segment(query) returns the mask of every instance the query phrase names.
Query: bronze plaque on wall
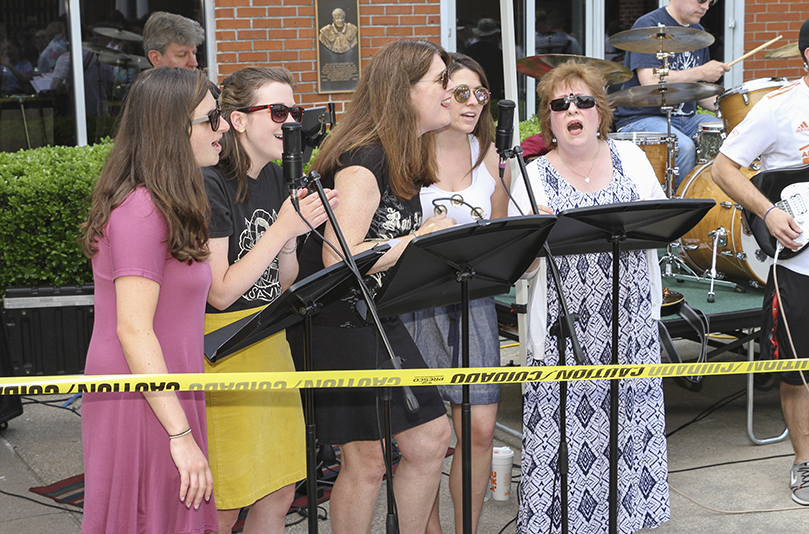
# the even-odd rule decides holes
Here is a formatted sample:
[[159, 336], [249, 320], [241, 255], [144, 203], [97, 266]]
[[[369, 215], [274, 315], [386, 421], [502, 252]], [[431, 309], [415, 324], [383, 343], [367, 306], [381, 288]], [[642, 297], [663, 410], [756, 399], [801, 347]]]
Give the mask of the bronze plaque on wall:
[[315, 0], [316, 25], [318, 30], [317, 45], [318, 93], [326, 93], [351, 92], [355, 90], [360, 74], [360, 40], [358, 0]]

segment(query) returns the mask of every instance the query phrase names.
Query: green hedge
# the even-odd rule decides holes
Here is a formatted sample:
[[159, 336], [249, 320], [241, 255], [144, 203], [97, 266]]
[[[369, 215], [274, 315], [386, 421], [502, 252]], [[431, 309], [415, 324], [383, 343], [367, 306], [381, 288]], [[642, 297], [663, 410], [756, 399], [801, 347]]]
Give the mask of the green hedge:
[[[98, 144], [84, 147], [47, 147], [13, 153], [0, 152], [0, 295], [7, 286], [41, 286], [80, 285], [92, 283], [92, 274], [89, 261], [83, 256], [76, 240], [79, 236], [79, 225], [85, 220], [90, 195], [112, 144], [108, 138]], [[520, 124], [521, 139], [539, 132], [536, 117]], [[308, 173], [309, 162], [303, 167]]]
[[79, 226], [86, 216], [89, 197], [112, 144], [108, 139], [99, 144], [85, 147], [47, 147], [10, 153], [0, 153], [0, 260], [0, 292], [9, 286], [64, 285], [76, 285], [92, 283], [92, 274], [88, 260], [83, 256], [76, 240], [79, 236]]

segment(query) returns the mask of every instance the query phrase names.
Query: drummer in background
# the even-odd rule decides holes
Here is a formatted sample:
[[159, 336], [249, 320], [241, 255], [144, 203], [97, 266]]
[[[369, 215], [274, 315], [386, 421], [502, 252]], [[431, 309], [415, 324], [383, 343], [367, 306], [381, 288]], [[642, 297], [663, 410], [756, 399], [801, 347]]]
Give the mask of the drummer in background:
[[[696, 149], [693, 139], [700, 123], [718, 121], [713, 115], [696, 114], [696, 104], [711, 111], [716, 111], [716, 105], [711, 97], [695, 102], [687, 102], [675, 107], [672, 112], [671, 131], [677, 135], [679, 151], [675, 161], [679, 171], [675, 177], [674, 190], [696, 164]], [[716, 82], [731, 68], [728, 64], [710, 59], [708, 48], [678, 53], [669, 58], [669, 73], [665, 79], [667, 83]], [[704, 31], [699, 22], [716, 0], [671, 0], [668, 5], [646, 14], [636, 21], [632, 28], [656, 27], [659, 22], [666, 26], [693, 28]], [[667, 117], [658, 107], [618, 107], [616, 113], [616, 127], [619, 132], [667, 132]], [[636, 74], [633, 78], [623, 84], [622, 90], [641, 85], [653, 85], [659, 83], [659, 78], [652, 70], [662, 66], [662, 61], [656, 58], [656, 54], [627, 52], [623, 63]]]
[[195, 69], [198, 65], [196, 57], [197, 48], [204, 42], [204, 31], [198, 22], [176, 14], [158, 11], [151, 15], [144, 27], [143, 34], [143, 44], [144, 50], [149, 60], [154, 67], [179, 67], [189, 69]]
[[[734, 200], [763, 219], [769, 232], [785, 247], [794, 250], [801, 246], [795, 241], [803, 231], [790, 215], [774, 206], [740, 171], [740, 166], [748, 166], [760, 155], [762, 171], [806, 164], [805, 148], [809, 143], [809, 132], [805, 126], [809, 120], [809, 73], [802, 78], [764, 96], [751, 110], [740, 124], [728, 135], [715, 161], [712, 173], [713, 180]], [[809, 322], [809, 306], [805, 298], [809, 290], [809, 254], [805, 253], [792, 258], [778, 260], [777, 274], [780, 297], [774, 300], [775, 287], [772, 266], [768, 276], [763, 306], [762, 335], [760, 342], [762, 358], [784, 359], [809, 357], [809, 336], [805, 325]], [[780, 392], [782, 408], [795, 454], [790, 476], [793, 500], [802, 505], [809, 505], [809, 394], [798, 371], [777, 374], [781, 381]], [[803, 61], [809, 66], [809, 19], [800, 28], [798, 44]], [[793, 352], [783, 319], [785, 315], [798, 354]], [[803, 374], [809, 381], [809, 372]]]

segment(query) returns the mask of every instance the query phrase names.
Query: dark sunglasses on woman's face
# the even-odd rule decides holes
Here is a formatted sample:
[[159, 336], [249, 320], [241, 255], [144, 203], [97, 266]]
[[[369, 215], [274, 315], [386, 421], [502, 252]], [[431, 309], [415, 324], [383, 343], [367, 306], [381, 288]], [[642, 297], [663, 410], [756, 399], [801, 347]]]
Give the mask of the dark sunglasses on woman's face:
[[205, 116], [191, 119], [191, 126], [205, 122], [209, 122], [211, 127], [212, 131], [217, 131], [219, 127], [222, 113], [217, 100], [216, 108], [209, 113]]
[[269, 109], [272, 121], [276, 123], [284, 123], [290, 113], [296, 122], [301, 122], [304, 114], [304, 109], [299, 106], [288, 107], [283, 104], [277, 103], [275, 104], [259, 105], [238, 109], [236, 111], [247, 113], [251, 113], [267, 109]]
[[581, 96], [570, 94], [568, 97], [556, 99], [549, 102], [551, 111], [559, 112], [568, 110], [571, 102], [574, 102], [579, 109], [586, 109], [593, 108], [596, 104], [595, 98], [592, 96]]
[[481, 105], [485, 105], [490, 99], [490, 92], [485, 88], [481, 86], [471, 89], [468, 85], [462, 84], [456, 87], [453, 94], [456, 101], [462, 104], [466, 103], [473, 94], [477, 102]]

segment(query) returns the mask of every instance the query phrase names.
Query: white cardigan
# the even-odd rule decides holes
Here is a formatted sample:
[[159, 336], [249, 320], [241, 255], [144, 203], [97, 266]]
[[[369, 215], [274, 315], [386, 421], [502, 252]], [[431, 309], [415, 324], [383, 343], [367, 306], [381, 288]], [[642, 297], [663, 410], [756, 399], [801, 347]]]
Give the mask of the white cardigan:
[[[532, 365], [532, 360], [544, 361], [545, 343], [547, 327], [547, 297], [548, 287], [544, 282], [547, 278], [547, 264], [544, 258], [539, 261], [539, 268], [526, 274], [526, 278], [533, 279], [538, 274], [535, 283], [529, 283], [528, 302], [528, 330], [527, 335], [528, 365]], [[625, 175], [634, 181], [641, 200], [666, 199], [665, 194], [646, 155], [640, 148], [630, 141], [613, 140], [619, 155]], [[659, 320], [662, 301], [662, 283], [656, 248], [645, 251], [651, 287], [652, 307], [653, 318]], [[538, 164], [534, 161], [527, 169], [537, 204], [547, 205], [547, 194], [540, 185]], [[522, 179], [517, 179], [511, 196], [525, 215], [532, 213], [526, 189]], [[509, 207], [509, 216], [517, 216], [521, 213], [511, 201]]]

